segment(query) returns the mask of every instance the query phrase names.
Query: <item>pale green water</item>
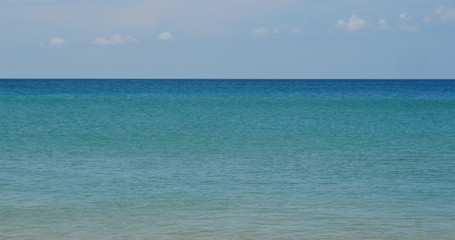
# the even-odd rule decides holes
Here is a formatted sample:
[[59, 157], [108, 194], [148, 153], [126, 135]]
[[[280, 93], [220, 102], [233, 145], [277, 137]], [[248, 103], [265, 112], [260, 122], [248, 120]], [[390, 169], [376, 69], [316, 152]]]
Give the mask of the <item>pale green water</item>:
[[0, 80], [0, 239], [346, 239], [455, 239], [455, 81], [311, 81], [173, 80]]

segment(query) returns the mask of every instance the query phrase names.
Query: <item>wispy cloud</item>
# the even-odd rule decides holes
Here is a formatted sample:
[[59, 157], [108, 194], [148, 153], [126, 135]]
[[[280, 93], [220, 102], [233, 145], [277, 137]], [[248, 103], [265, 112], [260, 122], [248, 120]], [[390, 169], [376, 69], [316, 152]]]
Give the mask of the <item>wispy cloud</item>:
[[302, 32], [302, 29], [298, 27], [296, 27], [292, 29], [291, 32], [295, 34], [298, 34]]
[[273, 34], [276, 34], [280, 32], [279, 28], [275, 27], [268, 29], [264, 27], [261, 27], [254, 30], [250, 33], [251, 36], [258, 37], [262, 37]]
[[386, 19], [382, 19], [378, 21], [379, 27], [382, 29], [388, 29], [389, 27], [388, 23]]
[[256, 29], [251, 32], [251, 35], [254, 36], [264, 36], [268, 34], [269, 32], [268, 30], [263, 27]]
[[168, 32], [164, 32], [160, 34], [159, 33], [158, 38], [159, 40], [166, 41], [173, 40], [173, 36], [172, 33]]
[[420, 26], [417, 24], [413, 23], [413, 18], [409, 16], [407, 12], [402, 12], [404, 13], [401, 13], [399, 17], [400, 17], [401, 21], [399, 24], [399, 28], [406, 31], [411, 32], [419, 32], [420, 30]]
[[401, 24], [401, 29], [402, 29], [409, 32], [419, 32], [420, 30], [420, 26], [418, 25], [403, 24], [402, 26]]
[[422, 20], [424, 23], [429, 23], [433, 21], [432, 17], [429, 15], [425, 15]]
[[62, 38], [58, 37], [55, 37], [51, 39], [49, 43], [49, 45], [54, 46], [60, 46], [66, 43], [66, 40]]
[[407, 12], [404, 12], [400, 14], [400, 19], [404, 20], [405, 21], [411, 21], [412, 19], [408, 14]]
[[455, 8], [448, 7], [440, 3], [436, 3], [438, 4], [435, 4], [435, 8], [433, 12], [434, 14], [444, 20], [454, 20], [455, 18]]
[[358, 15], [352, 15], [350, 18], [349, 22], [345, 22], [344, 20], [339, 20], [335, 26], [336, 28], [343, 29], [349, 31], [356, 31], [361, 29], [365, 27], [366, 23], [366, 21], [365, 20], [358, 17], [356, 16]]
[[27, 0], [26, 4], [19, 4], [23, 1], [11, 4], [9, 14], [17, 18], [21, 18], [29, 21], [68, 27], [82, 27], [91, 29], [114, 32], [127, 30], [132, 31], [143, 31], [147, 32], [156, 27], [164, 25], [174, 29], [187, 32], [219, 32], [232, 22], [247, 18], [263, 17], [269, 14], [299, 3], [297, 0], [246, 0], [212, 1], [206, 0], [198, 1], [176, 0], [147, 0], [113, 1], [97, 0], [87, 1], [51, 0]]
[[123, 37], [119, 34], [114, 34], [114, 35], [108, 38], [100, 37], [96, 38], [93, 42], [92, 40], [92, 44], [97, 45], [111, 45], [122, 44], [128, 42], [136, 42], [137, 40], [133, 38], [133, 37], [129, 35], [125, 37]]

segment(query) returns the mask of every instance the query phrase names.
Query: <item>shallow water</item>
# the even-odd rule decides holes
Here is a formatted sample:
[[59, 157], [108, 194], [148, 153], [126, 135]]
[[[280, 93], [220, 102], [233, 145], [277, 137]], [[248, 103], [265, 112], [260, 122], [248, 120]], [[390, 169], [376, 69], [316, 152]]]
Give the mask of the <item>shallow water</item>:
[[250, 80], [44, 80], [0, 80], [0, 239], [322, 239], [455, 239], [455, 81], [402, 81]]

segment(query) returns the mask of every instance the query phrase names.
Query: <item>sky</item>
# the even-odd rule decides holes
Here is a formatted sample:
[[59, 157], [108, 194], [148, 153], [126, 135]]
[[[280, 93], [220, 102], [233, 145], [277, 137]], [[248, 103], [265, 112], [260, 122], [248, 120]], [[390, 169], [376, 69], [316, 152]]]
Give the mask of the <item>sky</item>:
[[121, 0], [0, 0], [0, 78], [296, 78], [300, 79], [329, 78], [341, 79], [402, 78], [418, 78], [433, 79], [455, 78], [455, 1], [450, 0]]

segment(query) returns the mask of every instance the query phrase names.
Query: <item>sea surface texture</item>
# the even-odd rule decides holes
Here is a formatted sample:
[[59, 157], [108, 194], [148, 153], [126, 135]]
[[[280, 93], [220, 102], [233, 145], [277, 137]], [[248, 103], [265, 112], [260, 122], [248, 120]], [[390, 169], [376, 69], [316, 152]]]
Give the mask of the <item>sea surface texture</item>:
[[14, 80], [2, 79], [0, 83], [0, 239], [351, 239], [455, 239], [455, 81], [417, 80], [190, 80]]

